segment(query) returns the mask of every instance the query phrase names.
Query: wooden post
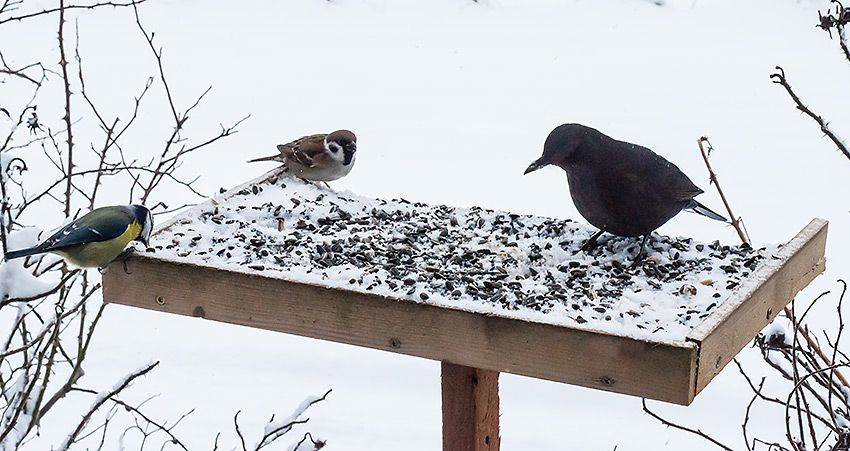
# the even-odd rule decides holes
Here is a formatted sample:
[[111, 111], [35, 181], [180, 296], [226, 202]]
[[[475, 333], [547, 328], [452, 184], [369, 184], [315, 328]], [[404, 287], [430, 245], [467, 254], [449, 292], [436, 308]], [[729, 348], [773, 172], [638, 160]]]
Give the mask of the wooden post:
[[498, 451], [500, 446], [499, 427], [499, 405], [498, 384], [499, 372], [442, 362], [441, 376], [442, 392], [443, 451]]

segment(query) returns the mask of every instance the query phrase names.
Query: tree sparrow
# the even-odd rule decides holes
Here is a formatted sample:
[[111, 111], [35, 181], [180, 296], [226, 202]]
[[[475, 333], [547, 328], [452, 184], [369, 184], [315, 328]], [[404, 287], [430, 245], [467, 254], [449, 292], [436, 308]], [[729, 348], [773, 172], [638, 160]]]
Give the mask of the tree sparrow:
[[324, 182], [336, 180], [348, 174], [353, 166], [356, 152], [356, 136], [349, 130], [338, 130], [328, 134], [317, 134], [302, 137], [287, 144], [278, 145], [279, 154], [251, 160], [248, 162], [267, 161], [277, 161], [283, 163], [289, 173], [306, 180], [318, 182]]

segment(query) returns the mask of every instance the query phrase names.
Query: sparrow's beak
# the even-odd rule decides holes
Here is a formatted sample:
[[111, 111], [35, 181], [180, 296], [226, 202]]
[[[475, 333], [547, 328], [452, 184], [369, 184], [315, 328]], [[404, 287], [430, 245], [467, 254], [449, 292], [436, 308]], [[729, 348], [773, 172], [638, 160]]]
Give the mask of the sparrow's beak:
[[548, 165], [548, 163], [542, 162], [542, 158], [531, 163], [524, 172], [524, 175], [537, 170], [543, 167]]

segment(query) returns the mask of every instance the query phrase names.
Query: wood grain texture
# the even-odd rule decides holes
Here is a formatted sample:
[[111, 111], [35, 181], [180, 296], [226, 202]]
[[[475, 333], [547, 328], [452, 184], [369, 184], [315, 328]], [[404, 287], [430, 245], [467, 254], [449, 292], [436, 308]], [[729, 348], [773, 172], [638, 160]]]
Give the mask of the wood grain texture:
[[695, 328], [687, 338], [699, 345], [699, 355], [696, 393], [702, 390], [738, 353], [745, 346], [804, 288], [818, 275], [825, 270], [825, 252], [828, 224], [825, 220], [815, 219], [777, 253], [781, 264], [775, 267], [766, 267], [764, 273], [757, 272], [750, 276], [761, 282], [749, 290], [737, 293], [713, 313], [721, 318], [708, 317], [703, 326]]
[[666, 344], [476, 313], [337, 289], [138, 256], [128, 259], [129, 276], [119, 265], [110, 266], [103, 276], [104, 301], [305, 336], [427, 358], [477, 368], [522, 375], [683, 404], [690, 403], [694, 395], [697, 348], [695, 343]]
[[499, 411], [498, 372], [443, 362], [441, 366], [443, 445], [443, 451], [498, 451], [500, 446], [499, 427]]

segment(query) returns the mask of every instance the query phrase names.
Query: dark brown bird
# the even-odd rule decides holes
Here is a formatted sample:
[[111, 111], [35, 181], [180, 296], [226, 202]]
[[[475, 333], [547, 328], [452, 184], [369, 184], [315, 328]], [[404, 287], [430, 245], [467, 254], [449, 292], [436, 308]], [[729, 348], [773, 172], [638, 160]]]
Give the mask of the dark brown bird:
[[726, 222], [725, 218], [709, 209], [693, 198], [703, 193], [677, 166], [643, 146], [615, 140], [592, 128], [578, 124], [563, 124], [552, 130], [545, 143], [543, 155], [524, 170], [526, 174], [548, 165], [555, 165], [565, 170], [572, 199], [579, 213], [591, 224], [601, 230], [583, 245], [585, 250], [592, 248], [597, 238], [604, 232], [627, 237], [644, 236], [644, 244], [648, 235], [685, 208], [713, 219]]
[[348, 130], [338, 130], [328, 134], [318, 134], [305, 136], [286, 144], [281, 144], [277, 146], [279, 154], [251, 160], [248, 162], [267, 161], [275, 161], [283, 163], [289, 172], [296, 176], [310, 181], [323, 182], [336, 180], [348, 174], [352, 168], [355, 160], [356, 148], [356, 136]]

